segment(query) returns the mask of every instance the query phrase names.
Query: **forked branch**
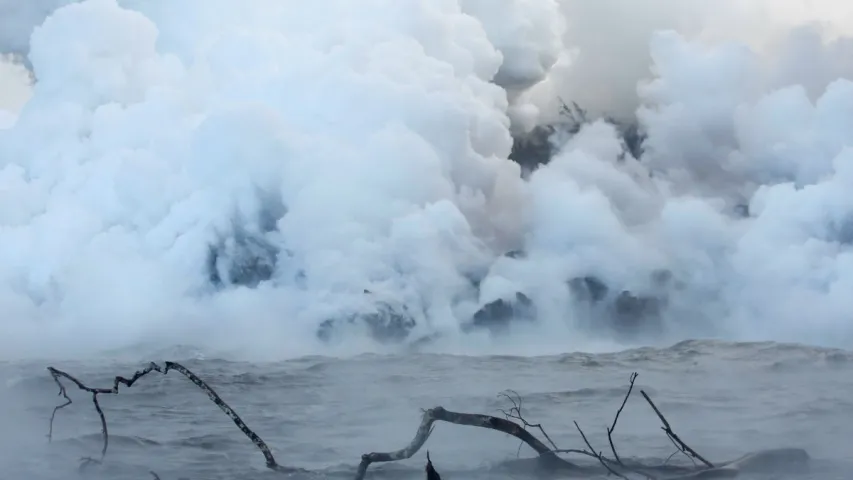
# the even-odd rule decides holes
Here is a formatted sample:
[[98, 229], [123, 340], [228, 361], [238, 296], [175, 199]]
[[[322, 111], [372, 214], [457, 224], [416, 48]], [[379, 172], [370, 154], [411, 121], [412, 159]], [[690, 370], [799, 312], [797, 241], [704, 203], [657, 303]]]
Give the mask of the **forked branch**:
[[589, 441], [584, 433], [576, 421], [574, 421], [574, 425], [592, 454], [609, 473], [617, 476], [625, 480], [630, 480], [626, 476], [616, 471], [608, 464], [610, 460], [605, 458], [601, 453], [596, 451]]
[[120, 383], [130, 388], [137, 380], [154, 371], [165, 374], [172, 370], [178, 371], [208, 395], [211, 401], [219, 407], [256, 446], [262, 453], [266, 461], [266, 467], [277, 471], [290, 472], [299, 470], [278, 464], [266, 443], [252, 430], [245, 423], [240, 417], [207, 383], [181, 364], [166, 361], [162, 367], [152, 362], [145, 369], [138, 371], [129, 379], [119, 376], [115, 377], [111, 388], [97, 388], [89, 387], [73, 376], [65, 372], [52, 367], [47, 368], [59, 388], [59, 395], [64, 397], [66, 402], [54, 408], [50, 423], [48, 438], [52, 441], [53, 423], [57, 411], [70, 405], [72, 401], [60, 379], [64, 378], [72, 382], [80, 389], [92, 394], [94, 404], [101, 420], [103, 443], [100, 459], [85, 458], [81, 468], [93, 462], [100, 462], [105, 457], [109, 443], [109, 437], [106, 419], [98, 401], [98, 394], [118, 394]]
[[683, 452], [690, 457], [695, 458], [705, 464], [709, 468], [715, 468], [715, 466], [682, 441], [672, 429], [669, 423], [657, 407], [652, 401], [645, 391], [641, 390], [641, 393], [645, 399], [652, 408], [663, 424], [662, 430], [663, 430], [674, 444]]
[[635, 381], [638, 376], [638, 372], [633, 372], [630, 377], [629, 382], [630, 382], [628, 390], [619, 409], [618, 409], [611, 426], [607, 430], [608, 439], [615, 461], [621, 465], [623, 464], [617, 452], [611, 435], [614, 433], [619, 417], [623, 410], [632, 392]]
[[[440, 406], [425, 411], [414, 437], [408, 445], [398, 451], [369, 453], [362, 456], [355, 475], [355, 480], [363, 480], [371, 464], [409, 459], [425, 445], [437, 422], [442, 422], [489, 429], [511, 435], [527, 445], [538, 454], [539, 466], [551, 470], [561, 470], [573, 475], [588, 476], [608, 473], [627, 480], [627, 474], [637, 474], [653, 480], [661, 477], [670, 479], [729, 478], [746, 469], [756, 470], [766, 465], [776, 465], [781, 457], [793, 465], [801, 466], [808, 461], [808, 454], [799, 450], [758, 452], [724, 464], [718, 469], [680, 439], [650, 397], [641, 389], [642, 395], [658, 416], [669, 439], [685, 454], [702, 462], [704, 466], [643, 465], [638, 462], [625, 462], [618, 456], [612, 437], [619, 418], [631, 394], [637, 374], [632, 373], [628, 390], [607, 432], [613, 459], [608, 458], [593, 447], [576, 421], [575, 426], [589, 450], [559, 450], [541, 425], [528, 422], [523, 416], [521, 395], [502, 394], [512, 402], [512, 408], [504, 412], [506, 418], [450, 411]], [[176, 370], [205, 392], [208, 396], [263, 453], [268, 468], [283, 473], [307, 472], [303, 470], [279, 465], [267, 445], [208, 384], [185, 367], [175, 362], [165, 362], [163, 367], [152, 363], [129, 378], [115, 377], [111, 388], [91, 388], [67, 373], [52, 367], [47, 367], [59, 389], [59, 394], [66, 401], [54, 408], [50, 421], [49, 440], [53, 435], [53, 424], [57, 411], [72, 404], [63, 381], [68, 381], [90, 394], [101, 421], [103, 440], [100, 459], [85, 458], [81, 468], [93, 463], [100, 463], [105, 456], [109, 445], [107, 422], [98, 400], [99, 394], [118, 394], [119, 385], [131, 386], [142, 377], [152, 372], [166, 374], [171, 370]], [[575, 464], [559, 457], [558, 453], [580, 454], [597, 459], [600, 465], [584, 466]], [[430, 480], [441, 480], [428, 457], [427, 472]], [[550, 446], [538, 438], [527, 427], [538, 428]], [[151, 476], [158, 480], [158, 475], [152, 471]]]
[[522, 410], [523, 406], [523, 398], [515, 390], [507, 390], [498, 395], [499, 397], [503, 397], [510, 401], [513, 406], [508, 410], [500, 410], [507, 420], [512, 419], [522, 422], [524, 428], [537, 428], [550, 444], [553, 448], [553, 451], [560, 450], [545, 430], [541, 424], [531, 424], [524, 418]]
[[575, 465], [558, 457], [554, 452], [522, 426], [509, 420], [486, 415], [454, 412], [439, 406], [425, 411], [420, 424], [412, 441], [405, 447], [399, 450], [391, 452], [376, 452], [363, 455], [354, 480], [363, 480], [368, 467], [373, 463], [389, 462], [408, 459], [419, 451], [431, 434], [434, 422], [441, 421], [461, 425], [485, 428], [499, 431], [520, 439], [548, 461], [554, 466], [560, 466], [564, 468], [575, 469]]

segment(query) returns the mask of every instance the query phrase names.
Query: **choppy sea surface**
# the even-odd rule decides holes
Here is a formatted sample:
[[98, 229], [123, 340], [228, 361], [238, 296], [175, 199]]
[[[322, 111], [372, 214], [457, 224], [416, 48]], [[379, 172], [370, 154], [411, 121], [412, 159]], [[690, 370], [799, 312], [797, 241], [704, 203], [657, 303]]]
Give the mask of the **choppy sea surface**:
[[[510, 404], [497, 394], [511, 388], [523, 397], [523, 411], [530, 422], [541, 423], [560, 448], [585, 447], [572, 422], [576, 420], [597, 449], [608, 450], [606, 430], [623, 398], [631, 372], [639, 372], [634, 392], [621, 415], [614, 438], [622, 457], [667, 458], [675, 449], [661, 430], [659, 420], [638, 393], [641, 388], [653, 398], [683, 440], [713, 462], [731, 459], [749, 451], [780, 447], [801, 447], [811, 454], [811, 472], [771, 478], [848, 479], [853, 473], [853, 352], [773, 343], [726, 343], [714, 341], [684, 341], [666, 348], [643, 348], [605, 354], [570, 353], [537, 357], [434, 355], [364, 355], [347, 358], [307, 357], [276, 363], [245, 363], [205, 357], [201, 353], [176, 348], [168, 360], [181, 362], [210, 384], [270, 446], [280, 464], [308, 469], [312, 478], [352, 478], [362, 453], [400, 449], [412, 439], [423, 409], [440, 405], [450, 410], [497, 415]], [[262, 455], [205, 394], [179, 373], [150, 374], [119, 394], [99, 396], [110, 430], [109, 450], [105, 462], [78, 473], [79, 457], [98, 456], [102, 443], [99, 421], [89, 395], [68, 386], [74, 403], [57, 414], [52, 444], [46, 440], [51, 409], [63, 400], [45, 367], [49, 364], [70, 373], [91, 386], [109, 387], [115, 375], [129, 376], [154, 358], [142, 358], [137, 362], [111, 360], [19, 362], [0, 365], [0, 479], [66, 479], [71, 478], [148, 479], [152, 470], [162, 479], [273, 479], [282, 475], [265, 469]], [[465, 478], [520, 479], [491, 469], [505, 460], [535, 455], [515, 439], [490, 430], [439, 423], [425, 448], [408, 461], [371, 467], [367, 478], [423, 478], [426, 449], [444, 479]], [[688, 462], [678, 455], [670, 461]]]

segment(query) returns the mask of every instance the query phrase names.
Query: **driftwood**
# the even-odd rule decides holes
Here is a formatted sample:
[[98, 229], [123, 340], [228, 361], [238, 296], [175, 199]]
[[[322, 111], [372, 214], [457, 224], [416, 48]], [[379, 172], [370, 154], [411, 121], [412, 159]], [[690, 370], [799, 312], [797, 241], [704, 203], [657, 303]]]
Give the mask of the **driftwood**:
[[[363, 480], [371, 464], [410, 459], [421, 449], [431, 434], [437, 422], [490, 429], [515, 437], [537, 453], [535, 468], [559, 473], [566, 476], [586, 476], [600, 474], [614, 475], [625, 480], [630, 480], [628, 475], [636, 475], [652, 480], [673, 480], [731, 478], [743, 472], [788, 472], [807, 469], [809, 455], [802, 449], [781, 449], [751, 453], [734, 460], [713, 464], [689, 446], [674, 432], [670, 424], [648, 395], [641, 389], [641, 394], [661, 421], [664, 433], [677, 448], [676, 452], [700, 461], [702, 465], [680, 466], [667, 464], [646, 465], [636, 461], [626, 461], [619, 456], [612, 437], [619, 418], [632, 392], [637, 373], [630, 376], [630, 385], [610, 427], [606, 428], [612, 459], [593, 447], [578, 423], [573, 422], [588, 449], [559, 449], [542, 425], [529, 423], [523, 416], [521, 396], [514, 392], [500, 394], [512, 403], [512, 408], [503, 412], [505, 419], [481, 414], [454, 412], [439, 406], [424, 411], [415, 436], [407, 446], [395, 451], [363, 454], [354, 476], [354, 480]], [[162, 367], [154, 363], [135, 373], [131, 378], [115, 377], [111, 388], [91, 388], [72, 375], [52, 367], [47, 367], [65, 402], [55, 407], [50, 417], [48, 439], [52, 441], [55, 413], [73, 403], [61, 380], [68, 380], [81, 390], [90, 393], [101, 422], [103, 444], [99, 458], [85, 457], [79, 469], [103, 462], [110, 444], [106, 418], [98, 400], [98, 394], [118, 394], [120, 385], [130, 387], [141, 378], [152, 372], [167, 374], [172, 370], [179, 372], [202, 390], [220, 408], [263, 454], [267, 468], [283, 473], [308, 472], [303, 469], [285, 466], [278, 463], [268, 446], [208, 384], [184, 366], [174, 362], [165, 362]], [[598, 465], [581, 465], [564, 459], [560, 454], [578, 454], [597, 460]], [[441, 480], [427, 452], [426, 472], [428, 480]], [[537, 428], [550, 446], [531, 433], [527, 428]], [[158, 480], [159, 476], [152, 470], [151, 475]]]
[[700, 455], [682, 441], [672, 430], [669, 423], [647, 394], [643, 391], [640, 392], [657, 415], [663, 424], [662, 428], [666, 434], [671, 440], [681, 451], [690, 456], [699, 460], [709, 468], [713, 469], [715, 466]]
[[[119, 376], [115, 377], [112, 388], [93, 388], [87, 386], [77, 379], [66, 372], [50, 367], [48, 369], [59, 388], [59, 395], [63, 396], [66, 402], [54, 408], [50, 421], [48, 440], [52, 441], [53, 424], [57, 411], [73, 403], [59, 378], [68, 379], [80, 389], [92, 394], [92, 399], [101, 421], [103, 440], [103, 445], [99, 459], [88, 457], [83, 459], [80, 470], [93, 463], [101, 463], [106, 454], [109, 443], [109, 437], [106, 419], [98, 400], [98, 394], [118, 394], [120, 384], [130, 387], [141, 378], [150, 373], [155, 371], [166, 375], [171, 369], [181, 373], [208, 395], [211, 401], [218, 406], [257, 447], [262, 453], [266, 461], [267, 467], [274, 470], [290, 473], [298, 470], [282, 466], [277, 463], [271, 451], [267, 445], [255, 432], [251, 430], [233, 409], [205, 382], [184, 366], [174, 362], [165, 362], [163, 368], [152, 362], [145, 369], [138, 371], [129, 379]], [[156, 477], [156, 473], [151, 473]]]
[[528, 445], [539, 454], [541, 459], [545, 460], [550, 468], [577, 469], [577, 466], [557, 456], [555, 452], [521, 426], [509, 420], [486, 415], [462, 413], [449, 411], [439, 406], [428, 410], [424, 412], [421, 423], [412, 441], [404, 448], [396, 451], [385, 453], [371, 453], [363, 455], [355, 479], [359, 480], [363, 479], [369, 465], [373, 463], [396, 461], [411, 458], [424, 444], [432, 432], [433, 422], [440, 421], [456, 424], [490, 429], [502, 432], [517, 438]]
[[621, 405], [620, 406], [615, 415], [611, 426], [607, 430], [609, 444], [615, 460], [617, 463], [622, 464], [615, 447], [612, 435], [615, 430], [618, 420], [632, 392], [634, 384], [639, 374], [635, 372], [631, 374], [629, 381], [629, 387]]
[[427, 451], [426, 454], [427, 459], [427, 463], [425, 469], [427, 476], [427, 480], [441, 480], [439, 473], [435, 469], [432, 463], [429, 455], [429, 451]]

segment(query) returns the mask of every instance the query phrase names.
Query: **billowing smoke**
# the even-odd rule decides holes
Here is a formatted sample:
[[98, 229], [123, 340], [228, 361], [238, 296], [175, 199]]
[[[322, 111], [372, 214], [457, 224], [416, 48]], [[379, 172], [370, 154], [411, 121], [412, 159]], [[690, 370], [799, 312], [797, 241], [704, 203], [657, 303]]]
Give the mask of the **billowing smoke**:
[[844, 37], [853, 9], [824, 0], [806, 16], [796, 1], [733, 0], [715, 3], [667, 0], [631, 2], [564, 0], [326, 0], [306, 2], [207, 0], [87, 0], [77, 3], [35, 0], [24, 10], [11, 0], [0, 0], [3, 23], [16, 24], [0, 40], [0, 174], [0, 297], [5, 313], [1, 348], [10, 355], [80, 354], [152, 342], [250, 350], [255, 354], [285, 356], [342, 348], [357, 351], [381, 344], [469, 350], [489, 342], [561, 349], [591, 341], [643, 342], [697, 336], [850, 344], [853, 276], [853, 163], [853, 38]]
[[22, 64], [17, 57], [10, 54], [0, 54], [0, 128], [6, 128], [12, 125], [16, 117], [16, 114], [28, 100], [30, 96], [32, 80], [30, 73]]

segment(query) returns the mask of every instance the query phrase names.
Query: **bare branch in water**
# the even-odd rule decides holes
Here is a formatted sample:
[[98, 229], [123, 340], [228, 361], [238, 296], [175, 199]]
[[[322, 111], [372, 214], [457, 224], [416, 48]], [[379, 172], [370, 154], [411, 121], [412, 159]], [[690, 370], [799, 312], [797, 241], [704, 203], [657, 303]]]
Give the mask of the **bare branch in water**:
[[641, 390], [641, 393], [657, 415], [663, 424], [662, 428], [673, 443], [683, 452], [689, 457], [692, 457], [697, 459], [703, 463], [709, 468], [715, 468], [715, 466], [682, 441], [673, 431], [669, 423], [657, 407], [652, 401], [645, 391]]
[[[508, 411], [500, 410], [503, 415], [508, 419], [514, 419], [522, 422], [525, 428], [538, 428], [543, 435], [555, 450], [559, 449], [541, 424], [531, 424], [524, 418], [522, 413], [523, 399], [515, 390], [507, 390], [500, 393], [498, 397], [503, 397], [509, 400], [513, 406]], [[510, 396], [512, 393], [515, 397]]]
[[424, 444], [430, 435], [433, 422], [442, 421], [455, 424], [491, 429], [508, 434], [520, 439], [548, 461], [550, 465], [570, 469], [576, 469], [575, 465], [556, 456], [554, 452], [522, 426], [509, 420], [486, 415], [452, 412], [439, 406], [425, 411], [420, 424], [412, 441], [405, 448], [391, 452], [376, 452], [363, 455], [355, 477], [356, 480], [362, 480], [370, 464], [375, 463], [396, 461], [411, 458]]
[[607, 429], [608, 439], [614, 458], [621, 466], [623, 464], [616, 450], [612, 437], [612, 435], [615, 430], [619, 417], [623, 410], [632, 391], [635, 381], [638, 376], [638, 372], [633, 372], [630, 377], [629, 382], [630, 382], [628, 390], [619, 409], [618, 409], [611, 426]]
[[435, 469], [430, 459], [429, 450], [427, 450], [426, 455], [427, 459], [427, 463], [425, 469], [427, 476], [427, 480], [441, 480], [439, 473]]
[[[742, 471], [774, 470], [805, 467], [808, 461], [808, 453], [798, 449], [771, 450], [747, 455], [716, 467], [684, 443], [673, 431], [669, 423], [647, 394], [641, 390], [643, 396], [663, 423], [662, 429], [681, 452], [702, 462], [704, 466], [679, 466], [664, 464], [650, 466], [621, 459], [618, 455], [612, 437], [619, 418], [631, 394], [638, 373], [632, 373], [628, 390], [607, 432], [614, 459], [610, 459], [594, 449], [576, 421], [575, 426], [589, 450], [575, 449], [559, 449], [541, 425], [529, 423], [523, 416], [523, 402], [521, 396], [510, 390], [500, 395], [510, 400], [512, 407], [503, 412], [506, 418], [477, 414], [454, 412], [439, 406], [423, 411], [421, 422], [411, 442], [400, 450], [389, 452], [375, 452], [362, 455], [354, 480], [363, 480], [371, 464], [404, 460], [412, 457], [423, 447], [438, 422], [490, 429], [516, 437], [537, 452], [537, 466], [553, 471], [562, 471], [574, 476], [591, 476], [608, 473], [626, 480], [629, 473], [642, 475], [651, 480], [656, 480], [658, 474], [671, 480], [730, 478]], [[59, 388], [59, 394], [65, 401], [53, 409], [50, 419], [49, 442], [53, 437], [53, 424], [57, 411], [70, 405], [72, 401], [62, 380], [70, 381], [81, 390], [90, 393], [101, 422], [103, 441], [100, 458], [84, 458], [79, 470], [103, 461], [109, 445], [109, 436], [106, 419], [98, 399], [100, 394], [118, 394], [120, 384], [130, 388], [138, 379], [152, 372], [166, 374], [171, 370], [176, 370], [200, 388], [235, 424], [251, 440], [264, 456], [267, 467], [281, 473], [310, 473], [305, 470], [278, 465], [268, 446], [208, 384], [185, 367], [175, 362], [165, 362], [163, 367], [153, 363], [135, 373], [131, 378], [115, 377], [111, 388], [92, 388], [67, 373], [52, 367], [47, 368]], [[590, 466], [577, 465], [558, 456], [563, 453], [583, 455], [597, 460], [598, 464]], [[426, 470], [429, 480], [440, 480], [440, 476], [433, 466], [428, 451]], [[538, 428], [550, 446], [538, 439], [527, 427]], [[155, 480], [160, 480], [158, 473], [150, 471]]]
[[582, 430], [576, 421], [574, 421], [576, 428], [580, 434], [585, 443], [594, 457], [598, 459], [601, 464], [608, 472], [621, 478], [625, 480], [631, 480], [624, 475], [616, 471], [608, 464], [610, 462], [604, 458], [600, 452], [596, 452], [590, 443]]
[[137, 380], [154, 371], [167, 375], [170, 370], [175, 370], [183, 375], [208, 395], [208, 396], [237, 426], [257, 447], [263, 454], [268, 468], [275, 470], [290, 473], [298, 470], [278, 464], [266, 443], [253, 431], [249, 428], [236, 412], [205, 382], [184, 366], [174, 362], [165, 362], [163, 368], [152, 362], [145, 369], [137, 371], [130, 379], [119, 376], [115, 377], [111, 388], [94, 388], [86, 385], [76, 378], [65, 372], [52, 367], [47, 368], [60, 389], [59, 395], [66, 399], [65, 403], [56, 407], [51, 418], [49, 433], [49, 440], [52, 440], [53, 424], [56, 411], [73, 403], [60, 379], [64, 378], [72, 382], [80, 389], [92, 394], [95, 407], [100, 417], [104, 442], [99, 459], [86, 458], [81, 466], [81, 470], [92, 463], [100, 463], [106, 454], [109, 443], [109, 438], [106, 419], [98, 401], [98, 394], [118, 394], [120, 383], [130, 388]]

